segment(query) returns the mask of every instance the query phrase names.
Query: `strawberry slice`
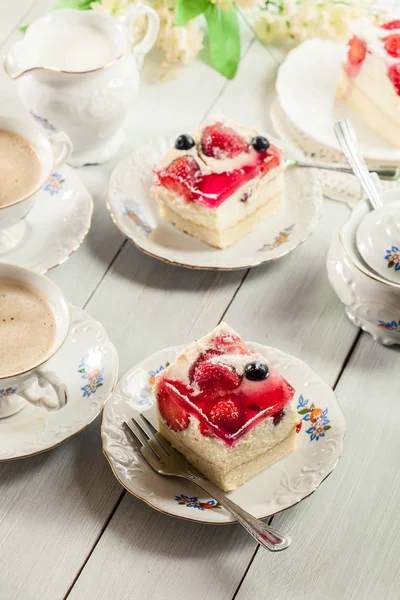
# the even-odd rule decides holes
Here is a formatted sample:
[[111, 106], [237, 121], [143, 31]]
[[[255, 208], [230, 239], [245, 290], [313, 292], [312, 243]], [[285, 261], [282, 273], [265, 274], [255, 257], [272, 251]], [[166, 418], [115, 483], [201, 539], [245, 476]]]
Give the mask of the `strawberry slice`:
[[394, 86], [398, 95], [400, 96], [400, 64], [396, 64], [391, 66], [388, 70], [388, 75]]
[[232, 158], [247, 150], [248, 145], [244, 139], [236, 132], [232, 128], [225, 126], [222, 122], [218, 122], [208, 126], [204, 129], [201, 140], [201, 145], [203, 153], [207, 156], [212, 157], [217, 159]]
[[246, 417], [245, 410], [238, 397], [231, 395], [227, 395], [209, 404], [205, 409], [205, 413], [210, 421], [221, 429], [226, 433], [233, 434], [239, 430], [246, 423]]
[[157, 400], [160, 413], [169, 428], [175, 431], [181, 431], [187, 428], [189, 424], [189, 413], [182, 407], [182, 399], [170, 388], [165, 386], [157, 393]]
[[390, 30], [400, 29], [400, 20], [394, 20], [384, 24], [381, 26], [383, 29]]
[[181, 196], [188, 202], [192, 201], [194, 196], [195, 196], [197, 184], [201, 177], [201, 172], [199, 166], [193, 157], [186, 155], [175, 160], [165, 169], [157, 173], [160, 183], [168, 190]]
[[209, 349], [202, 353], [201, 353], [193, 363], [189, 369], [189, 373], [188, 374], [190, 383], [193, 383], [195, 373], [197, 369], [201, 364], [214, 356], [220, 355], [222, 353], [216, 349]]
[[366, 55], [367, 47], [364, 41], [357, 37], [358, 36], [354, 36], [349, 40], [348, 59], [351, 65], [360, 65], [364, 60]]
[[217, 363], [204, 362], [199, 365], [194, 374], [194, 384], [203, 392], [209, 394], [215, 394], [219, 392], [224, 392], [232, 390], [239, 386], [241, 382], [241, 378], [234, 369]]
[[395, 58], [399, 58], [400, 56], [400, 34], [393, 34], [386, 37], [385, 42], [385, 49], [389, 55], [390, 55]]
[[242, 339], [229, 335], [219, 335], [214, 338], [214, 344], [217, 349], [218, 350], [223, 353], [244, 354], [242, 355], [251, 354], [251, 351]]

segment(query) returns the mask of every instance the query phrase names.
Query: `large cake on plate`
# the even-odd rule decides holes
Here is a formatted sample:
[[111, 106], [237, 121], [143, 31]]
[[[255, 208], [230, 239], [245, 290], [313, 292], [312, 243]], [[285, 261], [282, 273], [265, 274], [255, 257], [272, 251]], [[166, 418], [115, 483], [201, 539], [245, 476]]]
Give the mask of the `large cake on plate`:
[[270, 365], [265, 357], [254, 351], [227, 325], [222, 323], [206, 336], [192, 343], [163, 371], [156, 378], [154, 390], [157, 401], [160, 433], [197, 468], [209, 479], [224, 490], [233, 490], [294, 450], [296, 431], [301, 423], [291, 403], [294, 393], [292, 386]]
[[375, 26], [369, 21], [365, 19], [356, 22], [353, 27], [354, 34], [349, 41], [348, 53], [337, 88], [337, 95], [343, 100], [379, 135], [395, 147], [400, 148], [400, 17], [390, 20], [379, 27]]
[[197, 131], [181, 135], [175, 140], [175, 146], [168, 151], [154, 169], [154, 184], [152, 189], [158, 203], [161, 215], [181, 230], [217, 248], [225, 248], [233, 244], [275, 212], [282, 199], [284, 165], [280, 150], [253, 129], [233, 123], [222, 117], [209, 118]]

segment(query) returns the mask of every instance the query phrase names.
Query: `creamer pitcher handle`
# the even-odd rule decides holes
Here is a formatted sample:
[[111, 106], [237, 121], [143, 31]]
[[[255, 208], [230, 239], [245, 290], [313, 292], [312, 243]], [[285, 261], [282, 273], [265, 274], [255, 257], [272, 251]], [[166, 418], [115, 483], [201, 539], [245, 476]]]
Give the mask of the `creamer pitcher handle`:
[[[18, 395], [30, 403], [37, 406], [41, 406], [50, 411], [58, 410], [65, 406], [68, 400], [68, 394], [66, 386], [55, 373], [39, 368], [33, 373], [34, 380], [27, 390], [17, 392]], [[55, 398], [47, 393], [50, 387], [55, 391]], [[35, 382], [42, 391], [37, 392], [34, 388]]]
[[130, 38], [130, 42], [133, 43], [133, 36], [132, 29], [135, 22], [142, 16], [147, 16], [147, 29], [143, 39], [133, 48], [132, 52], [139, 69], [142, 65], [144, 56], [149, 52], [154, 45], [158, 36], [160, 24], [157, 12], [150, 7], [141, 3], [139, 3], [134, 6], [124, 15], [123, 20], [124, 24], [129, 30]]
[[68, 159], [72, 153], [73, 148], [72, 143], [67, 134], [62, 131], [56, 133], [52, 135], [48, 138], [52, 148], [54, 159], [54, 168], [58, 167], [68, 160]]

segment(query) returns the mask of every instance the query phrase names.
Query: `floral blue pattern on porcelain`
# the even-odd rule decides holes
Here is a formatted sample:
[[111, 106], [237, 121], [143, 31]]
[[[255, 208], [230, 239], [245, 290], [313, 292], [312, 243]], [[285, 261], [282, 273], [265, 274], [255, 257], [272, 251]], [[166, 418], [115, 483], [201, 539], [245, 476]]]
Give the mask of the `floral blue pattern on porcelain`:
[[400, 270], [400, 250], [397, 246], [393, 246], [391, 247], [393, 248], [386, 250], [386, 254], [385, 258], [388, 262], [388, 268], [394, 268], [395, 272]]
[[17, 390], [18, 389], [13, 387], [9, 387], [7, 388], [0, 388], [0, 398], [5, 398], [10, 396], [16, 394]]
[[63, 177], [60, 173], [54, 172], [50, 177], [44, 188], [44, 191], [48, 192], [52, 196], [56, 195], [57, 194], [61, 191], [64, 181]]
[[44, 129], [51, 132], [55, 132], [56, 131], [56, 127], [47, 120], [46, 118], [42, 117], [34, 112], [35, 111], [30, 111], [30, 115], [34, 118], [36, 122], [43, 126]]
[[310, 441], [316, 440], [317, 441], [322, 437], [324, 437], [326, 432], [331, 428], [330, 421], [327, 417], [328, 409], [323, 409], [316, 407], [314, 403], [309, 404], [309, 400], [305, 399], [303, 395], [300, 395], [297, 406], [297, 413], [301, 416], [302, 420], [311, 424], [311, 426], [304, 431], [310, 436]]
[[82, 379], [86, 380], [87, 382], [81, 389], [83, 393], [83, 397], [90, 397], [97, 392], [97, 389], [103, 385], [103, 380], [104, 368], [101, 368], [92, 364], [90, 357], [84, 357], [81, 362], [79, 366], [78, 371], [81, 375]]
[[133, 200], [124, 200], [122, 208], [122, 214], [126, 216], [135, 223], [138, 227], [144, 234], [147, 238], [151, 234], [152, 228], [147, 222], [143, 215], [141, 208], [138, 202], [136, 202]]
[[188, 508], [192, 508], [197, 509], [201, 511], [212, 509], [222, 509], [221, 505], [216, 500], [212, 499], [206, 501], [202, 501], [197, 497], [189, 497], [183, 494], [179, 496], [175, 496], [175, 501], [177, 501], [179, 505], [183, 505]]
[[146, 386], [140, 391], [138, 403], [141, 406], [152, 406], [154, 403], [154, 396], [152, 388], [154, 384], [156, 375], [162, 371], [170, 365], [169, 361], [164, 365], [160, 365], [157, 369], [148, 371], [148, 382]]
[[391, 331], [395, 331], [400, 332], [400, 320], [398, 321], [394, 320], [392, 321], [388, 321], [378, 320], [378, 326], [384, 329]]
[[277, 235], [272, 243], [264, 244], [260, 249], [259, 247], [258, 252], [271, 251], [288, 241], [289, 237], [291, 233], [295, 228], [295, 224], [293, 224], [280, 231], [278, 235]]

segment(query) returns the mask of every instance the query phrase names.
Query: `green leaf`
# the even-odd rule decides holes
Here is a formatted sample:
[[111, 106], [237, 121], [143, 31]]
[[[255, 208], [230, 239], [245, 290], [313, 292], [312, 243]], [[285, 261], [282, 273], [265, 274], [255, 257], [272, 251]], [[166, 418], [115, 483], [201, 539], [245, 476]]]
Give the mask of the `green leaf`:
[[327, 425], [325, 426], [324, 427], [325, 432], [326, 431], [332, 428], [330, 427], [332, 426]]
[[388, 264], [388, 268], [392, 268], [394, 266], [394, 262], [392, 261], [391, 260]]
[[184, 25], [189, 21], [206, 11], [206, 10], [210, 5], [210, 0], [176, 0], [175, 9], [175, 25], [180, 26]]
[[212, 64], [216, 70], [229, 79], [232, 79], [236, 74], [240, 59], [240, 37], [238, 17], [235, 6], [228, 11], [222, 10], [215, 4], [210, 4], [205, 13], [208, 29], [208, 40], [210, 59]]
[[309, 411], [310, 410], [306, 408], [304, 409], [303, 409], [299, 411], [298, 410], [298, 414], [303, 415], [307, 414]]
[[[91, 9], [91, 5], [95, 0], [57, 0], [54, 6], [54, 10], [67, 9], [87, 10]], [[102, 0], [97, 0], [100, 4]]]
[[313, 403], [312, 403], [309, 409], [310, 411], [314, 409], [315, 408], [315, 404]]
[[20, 31], [24, 33], [27, 29], [28, 29], [29, 25], [23, 25], [25, 26], [21, 26], [19, 29]]

